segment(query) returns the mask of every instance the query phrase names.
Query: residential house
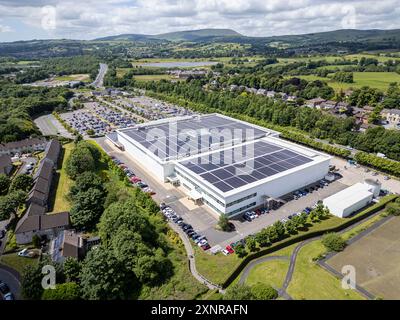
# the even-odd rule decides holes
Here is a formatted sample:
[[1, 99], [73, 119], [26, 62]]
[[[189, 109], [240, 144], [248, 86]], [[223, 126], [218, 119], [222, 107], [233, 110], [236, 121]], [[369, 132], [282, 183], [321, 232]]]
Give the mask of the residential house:
[[305, 105], [311, 108], [319, 108], [321, 104], [325, 102], [327, 100], [320, 98], [316, 98], [308, 100], [307, 100], [305, 104], [307, 104]]
[[49, 160], [53, 162], [54, 169], [55, 168], [57, 168], [58, 160], [60, 155], [61, 149], [61, 145], [59, 141], [55, 139], [53, 139], [48, 143], [46, 147], [45, 152], [44, 158]]
[[266, 96], [270, 98], [274, 98], [276, 94], [276, 92], [274, 91], [267, 91]]
[[73, 230], [65, 230], [59, 233], [57, 237], [53, 238], [51, 245], [50, 251], [53, 261], [58, 262], [63, 262], [66, 258], [71, 257], [79, 260], [83, 259], [87, 251], [88, 251], [95, 245], [100, 244], [100, 237], [85, 238], [80, 234], [77, 233]]
[[52, 214], [30, 215], [28, 211], [27, 211], [18, 223], [15, 232], [16, 240], [17, 244], [26, 244], [32, 242], [33, 236], [37, 235], [41, 237], [54, 238], [61, 232], [68, 228], [70, 224], [69, 213], [65, 212]]
[[363, 108], [353, 107], [352, 110], [352, 114], [356, 121], [356, 124], [362, 124], [367, 125], [368, 123], [368, 119], [369, 115], [371, 112]]
[[38, 151], [42, 151], [46, 148], [46, 144], [47, 144], [46, 140], [41, 138], [31, 138], [33, 139], [28, 139], [2, 144], [0, 146], [0, 155], [13, 155], [17, 153], [33, 152]]
[[266, 95], [267, 90], [265, 89], [258, 89], [257, 94], [258, 95]]
[[12, 163], [11, 158], [9, 155], [3, 154], [5, 155], [0, 155], [0, 174], [10, 175], [11, 171], [12, 171], [13, 167]]
[[320, 109], [325, 110], [332, 110], [336, 108], [337, 103], [336, 101], [328, 100], [323, 102], [322, 102], [319, 107]]
[[397, 126], [400, 125], [400, 109], [385, 109], [381, 111], [382, 119], [387, 121], [388, 124]]
[[234, 85], [230, 85], [229, 88], [229, 89], [232, 93], [232, 91], [237, 91], [239, 87], [238, 86], [233, 84]]

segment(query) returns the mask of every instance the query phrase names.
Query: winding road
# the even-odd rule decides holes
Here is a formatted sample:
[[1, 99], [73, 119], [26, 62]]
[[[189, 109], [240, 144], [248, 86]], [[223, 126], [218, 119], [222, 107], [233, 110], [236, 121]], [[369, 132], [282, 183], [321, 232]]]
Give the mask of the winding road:
[[100, 67], [99, 72], [95, 80], [91, 85], [92, 85], [97, 88], [103, 87], [103, 83], [104, 77], [108, 70], [108, 65], [103, 63], [100, 63]]

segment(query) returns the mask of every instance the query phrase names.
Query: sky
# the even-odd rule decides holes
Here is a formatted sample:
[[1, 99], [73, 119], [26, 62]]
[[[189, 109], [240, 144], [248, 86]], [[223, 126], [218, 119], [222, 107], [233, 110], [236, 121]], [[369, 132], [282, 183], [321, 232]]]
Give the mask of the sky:
[[266, 36], [309, 33], [343, 29], [400, 29], [400, 0], [263, 0], [132, 0], [0, 0], [0, 42], [23, 40], [58, 38], [90, 40], [95, 38], [126, 33], [145, 34], [155, 34], [176, 31], [210, 28], [228, 28], [248, 36]]

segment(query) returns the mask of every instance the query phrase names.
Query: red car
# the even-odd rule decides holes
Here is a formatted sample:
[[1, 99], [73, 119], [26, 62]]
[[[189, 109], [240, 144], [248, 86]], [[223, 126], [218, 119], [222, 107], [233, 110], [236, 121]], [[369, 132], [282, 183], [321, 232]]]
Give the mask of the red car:
[[134, 183], [136, 183], [140, 181], [141, 181], [141, 179], [135, 176], [134, 175], [131, 179], [130, 177], [130, 181]]
[[234, 253], [234, 251], [232, 247], [228, 245], [227, 247], [226, 245], [226, 249], [229, 253], [230, 254]]
[[205, 251], [207, 250], [210, 249], [210, 246], [208, 243], [200, 247]]

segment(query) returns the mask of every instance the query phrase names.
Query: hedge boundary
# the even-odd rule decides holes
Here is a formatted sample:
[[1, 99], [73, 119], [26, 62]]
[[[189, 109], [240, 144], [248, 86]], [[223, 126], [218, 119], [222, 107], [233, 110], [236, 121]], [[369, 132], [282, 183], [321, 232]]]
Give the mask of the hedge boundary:
[[376, 203], [353, 217], [348, 219], [338, 226], [320, 230], [307, 233], [282, 240], [282, 241], [272, 245], [257, 252], [247, 255], [236, 268], [227, 278], [221, 285], [223, 289], [227, 288], [239, 275], [248, 263], [265, 255], [281, 249], [296, 243], [320, 236], [326, 233], [342, 231], [353, 224], [358, 222], [370, 216], [384, 208], [387, 204], [395, 200], [400, 196], [393, 194], [382, 198], [380, 202]]

